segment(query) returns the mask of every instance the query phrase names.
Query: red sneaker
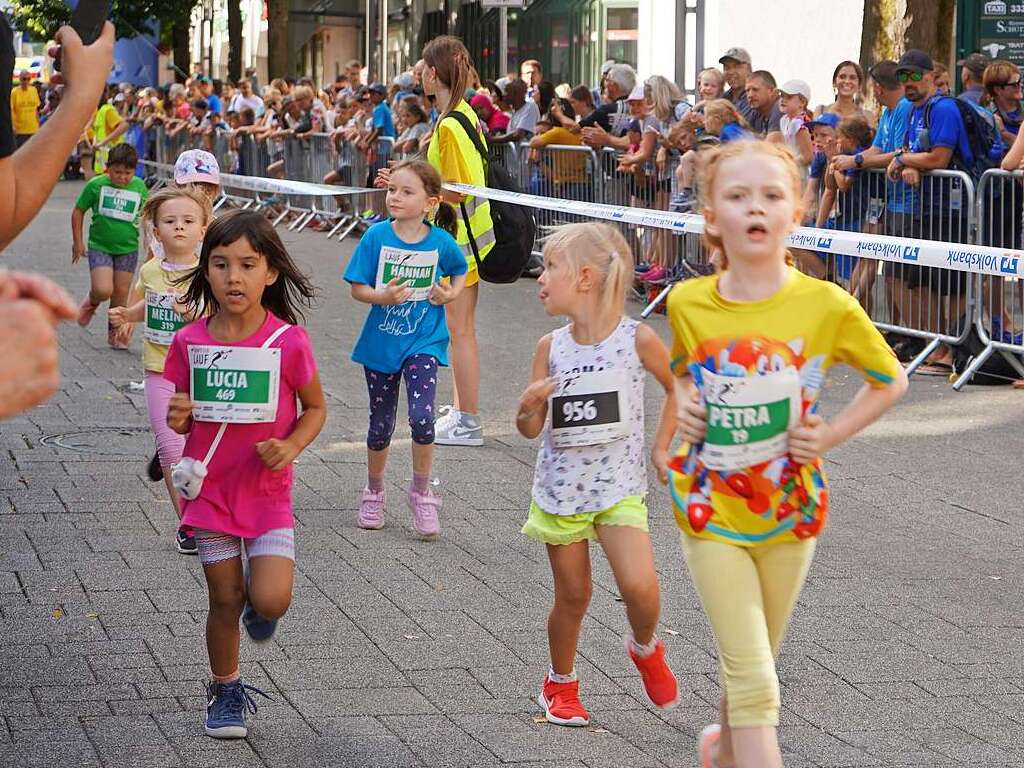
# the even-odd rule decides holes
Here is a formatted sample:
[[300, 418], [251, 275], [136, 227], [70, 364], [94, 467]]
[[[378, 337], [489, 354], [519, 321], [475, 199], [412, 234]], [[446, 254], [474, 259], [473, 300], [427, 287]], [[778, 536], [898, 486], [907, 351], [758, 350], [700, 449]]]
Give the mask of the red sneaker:
[[636, 654], [628, 636], [625, 642], [626, 649], [641, 675], [645, 693], [649, 701], [656, 707], [662, 709], [668, 709], [675, 706], [678, 702], [678, 684], [675, 676], [665, 661], [665, 648], [662, 640], [657, 640], [655, 649], [650, 655], [643, 657]]
[[544, 710], [547, 721], [556, 724], [566, 726], [587, 726], [589, 722], [589, 714], [580, 701], [578, 696], [579, 680], [569, 683], [554, 683], [549, 676], [545, 676], [542, 691], [537, 700], [540, 705]]
[[94, 305], [91, 301], [91, 298], [87, 295], [79, 307], [79, 312], [77, 320], [78, 324], [83, 327], [87, 326], [90, 322], [98, 309], [98, 305]]

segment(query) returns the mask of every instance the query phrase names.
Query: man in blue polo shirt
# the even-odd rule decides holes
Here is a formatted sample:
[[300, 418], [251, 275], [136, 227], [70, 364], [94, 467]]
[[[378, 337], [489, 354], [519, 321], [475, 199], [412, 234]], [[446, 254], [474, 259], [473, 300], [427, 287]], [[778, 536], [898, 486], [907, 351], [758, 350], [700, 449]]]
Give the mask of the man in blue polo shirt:
[[[896, 73], [912, 106], [903, 147], [896, 151], [887, 169], [888, 177], [894, 181], [901, 180], [919, 189], [913, 226], [913, 237], [950, 242], [966, 242], [968, 234], [968, 202], [960, 179], [922, 175], [922, 171], [947, 169], [956, 164], [963, 168], [971, 168], [974, 160], [963, 119], [954, 99], [937, 93], [931, 57], [923, 51], [912, 49], [906, 51], [897, 64]], [[966, 287], [967, 275], [949, 270], [900, 264], [896, 272], [908, 291], [919, 322], [926, 324], [918, 329], [941, 333], [956, 333], [951, 321], [964, 311], [959, 301]], [[952, 372], [952, 352], [943, 344], [918, 370], [922, 373], [946, 375]]]

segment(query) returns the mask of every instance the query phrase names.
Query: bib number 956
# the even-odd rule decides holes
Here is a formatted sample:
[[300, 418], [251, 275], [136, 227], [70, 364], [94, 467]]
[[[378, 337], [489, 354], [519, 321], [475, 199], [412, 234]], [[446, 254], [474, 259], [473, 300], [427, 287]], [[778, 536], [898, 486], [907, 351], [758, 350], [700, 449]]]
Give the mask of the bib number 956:
[[584, 401], [577, 400], [573, 401], [567, 401], [562, 404], [562, 415], [567, 423], [577, 423], [587, 421], [593, 421], [598, 414], [594, 399]]
[[554, 396], [552, 406], [552, 425], [553, 429], [613, 423], [620, 420], [618, 392], [589, 393], [584, 396], [572, 395]]

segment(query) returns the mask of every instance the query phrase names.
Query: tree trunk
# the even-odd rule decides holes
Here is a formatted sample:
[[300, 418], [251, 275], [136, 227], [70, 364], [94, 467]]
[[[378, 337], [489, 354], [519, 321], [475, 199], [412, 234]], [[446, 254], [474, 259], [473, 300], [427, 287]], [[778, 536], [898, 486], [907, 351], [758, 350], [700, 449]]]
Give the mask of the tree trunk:
[[268, 73], [269, 79], [286, 76], [288, 72], [289, 44], [288, 37], [288, 18], [289, 0], [267, 0], [268, 18]]
[[175, 65], [175, 82], [184, 82], [191, 70], [190, 53], [190, 31], [189, 16], [186, 16], [174, 24], [172, 31], [173, 60]]
[[237, 83], [242, 78], [242, 20], [240, 0], [228, 0], [227, 4], [229, 48], [228, 59], [228, 78]]
[[864, 0], [864, 15], [860, 57], [860, 63], [866, 68], [882, 59], [897, 59], [908, 48], [917, 48], [929, 53], [935, 62], [950, 64], [953, 42], [953, 19], [956, 0]]

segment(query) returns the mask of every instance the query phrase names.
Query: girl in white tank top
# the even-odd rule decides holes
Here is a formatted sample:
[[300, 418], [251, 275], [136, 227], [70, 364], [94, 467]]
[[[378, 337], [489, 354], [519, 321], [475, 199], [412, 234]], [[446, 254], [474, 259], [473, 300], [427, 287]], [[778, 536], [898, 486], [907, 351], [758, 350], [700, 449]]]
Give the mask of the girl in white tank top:
[[599, 541], [613, 569], [633, 632], [623, 642], [639, 671], [648, 700], [659, 708], [673, 707], [679, 698], [676, 679], [666, 663], [664, 644], [653, 635], [659, 617], [659, 592], [648, 528], [646, 504], [647, 480], [644, 441], [644, 383], [649, 370], [666, 391], [651, 459], [663, 484], [667, 478], [668, 449], [675, 431], [675, 398], [667, 348], [654, 331], [624, 315], [626, 291], [633, 274], [629, 248], [619, 231], [610, 225], [587, 223], [562, 226], [548, 237], [544, 251], [545, 270], [539, 280], [541, 300], [548, 315], [569, 317], [570, 323], [539, 340], [533, 364], [532, 381], [521, 397], [516, 427], [527, 438], [543, 437], [537, 459], [529, 516], [522, 532], [546, 545], [554, 579], [555, 598], [548, 623], [551, 666], [538, 699], [548, 721], [562, 725], [588, 725], [590, 716], [580, 701], [574, 663], [577, 641], [591, 591], [589, 540]]

